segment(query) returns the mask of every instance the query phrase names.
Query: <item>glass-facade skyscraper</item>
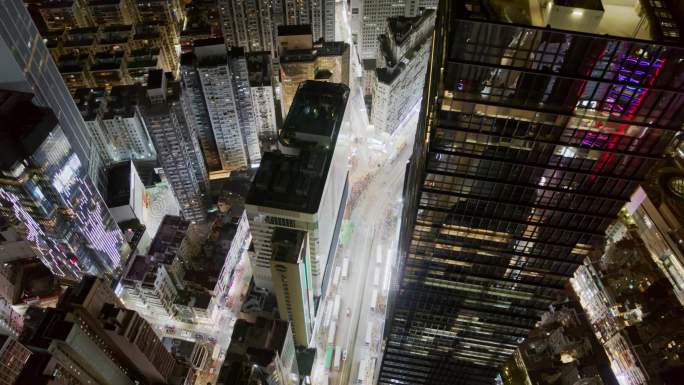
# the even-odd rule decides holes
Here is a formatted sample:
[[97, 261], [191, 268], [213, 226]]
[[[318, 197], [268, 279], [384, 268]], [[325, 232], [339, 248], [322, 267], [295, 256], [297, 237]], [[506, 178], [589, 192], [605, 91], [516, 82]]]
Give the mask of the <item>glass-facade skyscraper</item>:
[[86, 273], [101, 275], [114, 272], [120, 267], [122, 256], [126, 257], [129, 252], [122, 233], [87, 174], [87, 170], [70, 144], [60, 124], [52, 110], [32, 104], [32, 94], [0, 90], [0, 198], [0, 217], [15, 227], [30, 246], [34, 253], [55, 275], [69, 279], [79, 279]]
[[56, 116], [73, 150], [78, 156], [82, 164], [97, 185], [101, 160], [92, 136], [72, 99], [70, 94], [46, 45], [23, 2], [19, 0], [0, 1], [0, 19], [5, 20], [0, 25], [0, 88], [33, 93], [36, 103], [50, 108]]
[[678, 27], [660, 1], [643, 1], [644, 18], [631, 7], [605, 10], [600, 1], [555, 1], [542, 8], [539, 1], [442, 1], [439, 7], [418, 130], [404, 190], [404, 208], [398, 264], [388, 308], [384, 353], [377, 384], [492, 384], [501, 364], [505, 362], [550, 304], [562, 294], [566, 282], [642, 180], [646, 177], [684, 121], [684, 51], [669, 44], [679, 39]]

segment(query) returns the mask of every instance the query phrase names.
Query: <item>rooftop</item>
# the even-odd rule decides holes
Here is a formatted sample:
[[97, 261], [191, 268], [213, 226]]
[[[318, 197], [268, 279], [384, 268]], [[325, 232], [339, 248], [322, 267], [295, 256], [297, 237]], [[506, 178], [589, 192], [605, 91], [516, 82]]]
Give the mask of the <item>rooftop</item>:
[[269, 52], [253, 52], [246, 54], [247, 65], [249, 76], [250, 86], [254, 87], [265, 86], [271, 86], [271, 61]]
[[471, 0], [464, 2], [461, 12], [467, 18], [479, 19], [483, 17], [491, 21], [502, 23], [525, 25], [543, 28], [548, 27], [576, 32], [649, 40], [655, 39], [648, 26], [648, 19], [639, 15], [637, 4], [638, 0], [629, 1], [621, 0], [561, 0], [549, 1], [544, 8], [539, 0]]
[[[281, 353], [283, 348], [289, 327], [289, 322], [281, 320], [273, 320], [261, 317], [258, 317], [253, 324], [248, 321], [243, 319], [238, 319], [235, 323], [228, 352], [242, 355], [247, 354], [251, 351], [253, 352], [257, 349], [267, 351]], [[267, 364], [259, 363], [265, 367]]]
[[106, 92], [105, 88], [82, 88], [75, 91], [74, 100], [82, 116], [85, 121], [90, 121], [95, 119], [99, 113], [102, 102]]
[[298, 262], [301, 254], [306, 235], [304, 231], [289, 229], [280, 227], [276, 227], [273, 232], [272, 237], [272, 260], [282, 262], [290, 263], [294, 264]]
[[135, 106], [137, 105], [138, 97], [142, 93], [142, 89], [140, 85], [136, 84], [137, 85], [121, 85], [112, 87], [110, 93], [105, 111], [103, 115], [103, 119], [111, 119], [117, 116], [128, 118], [135, 116]]
[[301, 83], [293, 100], [281, 133], [281, 140], [289, 145], [295, 142], [302, 142], [315, 143], [326, 147], [333, 146], [340, 128], [349, 94], [349, 88], [342, 84], [314, 81], [306, 81]]
[[400, 45], [409, 37], [411, 33], [418, 29], [421, 24], [430, 19], [435, 12], [434, 10], [426, 10], [420, 15], [413, 17], [407, 17], [401, 16], [388, 18], [387, 20], [388, 28], [396, 44]]
[[313, 213], [317, 212], [346, 107], [349, 89], [346, 85], [313, 81], [306, 81], [301, 84], [293, 100], [290, 111], [280, 134], [281, 143], [287, 147], [299, 149], [298, 155], [288, 155], [278, 152], [264, 152], [261, 163], [247, 196], [246, 204], [303, 212]]
[[177, 249], [181, 244], [185, 236], [190, 223], [177, 216], [166, 215], [163, 219], [155, 236], [148, 253], [152, 256], [171, 254], [175, 255]]

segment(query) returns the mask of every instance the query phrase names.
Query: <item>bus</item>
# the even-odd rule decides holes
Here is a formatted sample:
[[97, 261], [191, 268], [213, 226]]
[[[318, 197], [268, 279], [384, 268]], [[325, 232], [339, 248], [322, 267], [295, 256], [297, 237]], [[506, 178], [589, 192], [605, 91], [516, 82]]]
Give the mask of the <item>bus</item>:
[[332, 302], [328, 300], [325, 307], [323, 319], [323, 326], [327, 328], [330, 324], [330, 323], [332, 316], [333, 303]]
[[357, 381], [358, 382], [363, 384], [365, 381], [367, 369], [367, 367], [366, 369], [367, 363], [365, 359], [362, 359], [359, 364], [359, 368], [358, 372]]
[[333, 277], [333, 281], [332, 283], [333, 287], [337, 287], [339, 284], [341, 272], [341, 267], [337, 266], [335, 269]]
[[370, 346], [372, 334], [372, 326], [373, 328], [372, 322], [369, 322], [366, 332], [365, 339], [365, 344]]
[[333, 366], [334, 368], [339, 370], [341, 367], [341, 360], [342, 350], [338, 345], [335, 350], [334, 358], [333, 362]]
[[373, 289], [371, 300], [370, 310], [373, 311], [375, 311], [377, 306], [378, 296], [378, 291], [377, 289]]
[[378, 264], [382, 264], [382, 261], [383, 259], [381, 246], [377, 246], [376, 253], [376, 263]]
[[368, 376], [371, 380], [371, 384], [374, 378], [374, 374], [376, 362], [376, 358], [372, 358], [370, 361], [370, 363], [367, 369], [368, 373], [367, 378]]
[[336, 321], [339, 317], [339, 313], [341, 304], [341, 298], [339, 294], [338, 293], [335, 297], [334, 302], [332, 314], [332, 319]]
[[380, 272], [380, 267], [377, 267], [374, 272], [373, 286], [376, 287], [378, 287], [380, 280], [380, 276], [381, 270]]
[[331, 368], [331, 365], [333, 357], [333, 346], [328, 346], [326, 350], [325, 363], [325, 369], [328, 370]]
[[328, 331], [328, 345], [330, 346], [334, 345], [335, 341], [336, 329], [336, 322], [334, 321], [332, 321], [330, 327]]
[[342, 268], [342, 274], [341, 278], [344, 280], [346, 280], [348, 276], [349, 268], [349, 260], [348, 258], [344, 258]]

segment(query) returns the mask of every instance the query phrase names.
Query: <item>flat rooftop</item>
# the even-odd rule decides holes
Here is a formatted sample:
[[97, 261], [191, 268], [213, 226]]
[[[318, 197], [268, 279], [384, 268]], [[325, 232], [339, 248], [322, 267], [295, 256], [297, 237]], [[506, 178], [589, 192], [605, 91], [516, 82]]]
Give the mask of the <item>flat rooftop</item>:
[[301, 84], [294, 98], [288, 115], [280, 134], [280, 141], [286, 147], [299, 148], [299, 155], [288, 155], [278, 152], [264, 152], [261, 163], [246, 199], [246, 204], [283, 209], [298, 212], [317, 213], [327, 177], [346, 106], [350, 88], [342, 84], [312, 81], [307, 81]]
[[[281, 140], [286, 143], [293, 142], [316, 142], [329, 146], [333, 145], [333, 139], [337, 136], [346, 108], [346, 104], [349, 94], [349, 88], [342, 84], [314, 81], [306, 81], [301, 83], [293, 100], [281, 133]], [[327, 138], [327, 144], [320, 140]]]
[[[637, 4], [640, 0], [561, 0], [549, 1], [544, 8], [542, 2], [537, 0], [471, 0], [466, 7], [479, 2], [488, 20], [503, 23], [517, 24], [545, 28], [549, 25], [553, 28], [576, 32], [648, 40], [655, 40], [648, 25], [648, 17], [641, 17], [637, 11]], [[481, 18], [483, 14], [479, 14], [476, 18]]]

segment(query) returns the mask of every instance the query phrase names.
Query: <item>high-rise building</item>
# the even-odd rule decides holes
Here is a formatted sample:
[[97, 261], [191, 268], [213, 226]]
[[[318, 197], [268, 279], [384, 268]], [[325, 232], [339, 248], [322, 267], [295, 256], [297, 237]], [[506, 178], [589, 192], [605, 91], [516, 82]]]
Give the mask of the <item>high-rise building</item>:
[[275, 100], [270, 52], [254, 52], [246, 55], [247, 63], [249, 74], [249, 80], [257, 133], [260, 139], [265, 138], [271, 139], [277, 136]]
[[[172, 384], [173, 373], [177, 363], [172, 354], [168, 352], [149, 324], [133, 311], [125, 309], [106, 282], [88, 275], [78, 285], [67, 290], [56, 307], [47, 309], [31, 308], [27, 314], [28, 318], [21, 340], [34, 352], [36, 369], [22, 372], [19, 383], [32, 384], [95, 384], [130, 385], [138, 383], [151, 383]], [[47, 376], [56, 382], [44, 382]]]
[[185, 6], [187, 21], [185, 27], [181, 33], [181, 48], [183, 53], [192, 52], [193, 41], [198, 40], [214, 38], [219, 38], [223, 36], [222, 28], [222, 24], [219, 11], [219, 5], [217, 1], [213, 0], [195, 0]]
[[273, 21], [271, 15], [273, 11], [273, 6], [271, 1], [261, 0], [249, 0], [245, 1], [235, 0], [218, 0], [222, 27], [226, 46], [229, 47], [240, 47], [248, 52], [271, 51], [273, 47], [273, 36], [274, 32]]
[[205, 159], [207, 164], [207, 171], [210, 173], [222, 170], [222, 166], [206, 102], [199, 73], [197, 69], [197, 60], [192, 51], [181, 56], [180, 77], [182, 88], [182, 101], [188, 123], [193, 126], [198, 135], [199, 142]]
[[670, 159], [651, 174], [649, 179], [634, 193], [630, 202], [626, 206], [627, 210], [634, 222], [640, 237], [650, 252], [655, 262], [670, 282], [679, 301], [684, 305], [684, 228], [681, 220], [684, 207], [684, 170], [674, 159]]
[[282, 94], [282, 114], [286, 115], [301, 82], [308, 80], [324, 81], [349, 85], [349, 68], [350, 52], [348, 44], [341, 42], [327, 41], [314, 43], [314, 36], [310, 25], [296, 25], [292, 26], [282, 26], [278, 27], [277, 43], [280, 67], [279, 71]]
[[50, 1], [46, 2], [38, 0], [24, 0], [30, 12], [36, 14], [41, 30], [52, 31], [62, 31], [66, 29], [77, 28], [93, 25], [92, 15], [89, 8], [85, 6], [85, 2], [81, 0], [72, 0]]
[[291, 385], [299, 383], [298, 368], [292, 332], [288, 321], [274, 320], [258, 317], [253, 323], [239, 318], [235, 324], [229, 347], [226, 352], [226, 357], [220, 369], [217, 382], [218, 385], [243, 385], [256, 384]]
[[132, 160], [151, 160], [156, 159], [157, 155], [138, 108], [138, 102], [140, 90], [139, 86], [114, 86], [108, 94], [104, 88], [84, 88], [76, 90], [74, 98], [86, 124], [89, 128], [99, 150], [105, 167], [117, 162]]
[[270, 51], [275, 57], [275, 36], [278, 27], [283, 26], [311, 25], [312, 29], [312, 34], [315, 41], [325, 40], [331, 42], [335, 40], [335, 0], [277, 0], [273, 1], [259, 0], [240, 1], [236, 0], [218, 0], [224, 39], [227, 47], [238, 46], [249, 52]]
[[283, 0], [284, 25], [292, 26], [303, 25], [310, 25], [312, 30], [314, 41], [318, 41], [322, 39], [326, 41], [335, 41], [335, 2], [332, 0], [305, 0], [301, 1], [293, 0]]
[[97, 183], [100, 164], [100, 158], [91, 135], [87, 128], [66, 87], [55, 64], [26, 7], [20, 0], [11, 0], [0, 3], [0, 19], [7, 20], [0, 27], [0, 62], [2, 70], [0, 74], [0, 88], [33, 93], [37, 104], [48, 107], [54, 112], [72, 149], [78, 156], [79, 160], [94, 182]]
[[273, 289], [271, 274], [271, 259], [273, 255], [272, 238], [275, 228], [285, 228], [306, 231], [309, 239], [308, 243], [314, 296], [319, 298], [325, 291], [337, 245], [338, 236], [348, 193], [348, 172], [349, 134], [345, 130], [347, 123], [343, 124], [349, 90], [346, 85], [323, 82], [307, 81], [300, 86], [282, 130], [279, 139], [280, 152], [265, 152], [261, 163], [246, 199], [246, 206], [254, 243], [255, 257], [252, 261], [253, 273], [256, 286], [268, 289]]
[[[109, 88], [114, 85], [124, 85], [147, 81], [145, 75], [149, 69], [160, 67], [169, 72], [176, 74], [178, 69], [178, 57], [177, 48], [180, 44], [180, 30], [185, 22], [185, 8], [180, 1], [153, 0], [149, 1], [107, 0], [47, 1], [27, 0], [34, 20], [39, 30], [47, 37], [51, 38], [50, 47], [62, 45], [70, 49], [62, 52], [58, 49], [51, 49], [60, 71], [67, 82], [67, 86], [73, 91], [80, 87], [104, 87]], [[73, 33], [79, 34], [79, 31], [90, 31], [92, 37], [88, 49], [77, 41]], [[66, 52], [74, 49], [74, 43], [91, 54], [87, 61], [81, 56], [74, 63], [75, 56]]]
[[385, 27], [386, 19], [400, 16], [411, 17], [419, 16], [425, 9], [436, 9], [438, 0], [352, 0], [351, 5], [351, 23], [352, 40], [357, 46], [357, 50], [360, 60], [375, 59], [375, 53], [378, 47], [378, 36], [385, 32]]
[[642, 18], [632, 5], [612, 4], [611, 11], [604, 11], [600, 1], [556, 1], [541, 9], [539, 2], [525, 2], [532, 11], [519, 14], [513, 2], [473, 1], [440, 1], [418, 129], [404, 191], [404, 211], [400, 241], [399, 261], [388, 303], [388, 321], [385, 331], [386, 347], [379, 375], [379, 384], [489, 384], [550, 303], [562, 293], [568, 279], [595, 243], [602, 240], [605, 230], [640, 183], [646, 177], [684, 121], [684, 70], [684, 51], [668, 44], [678, 32], [665, 24], [666, 8]]
[[120, 266], [122, 257], [127, 257], [128, 251], [121, 232], [111, 216], [102, 198], [91, 181], [78, 156], [72, 149], [55, 115], [49, 108], [35, 106], [31, 101], [34, 95], [9, 91], [0, 91], [0, 98], [0, 154], [0, 166], [3, 176], [0, 180], [0, 215], [15, 227], [41, 260], [55, 275], [75, 280], [85, 273], [104, 274], [113, 272]]
[[272, 283], [278, 306], [279, 314], [282, 319], [290, 322], [296, 346], [307, 347], [312, 336], [315, 316], [311, 267], [307, 235], [305, 231], [282, 228], [276, 228], [273, 232], [271, 243], [273, 253], [271, 257], [270, 264]]
[[[214, 152], [206, 125], [209, 123], [213, 132], [213, 138], [221, 165], [222, 171], [233, 171], [258, 165], [261, 158], [249, 82], [247, 63], [243, 49], [235, 47], [227, 50], [222, 39], [210, 39], [195, 42], [192, 54], [184, 54], [183, 63], [183, 75], [188, 79], [183, 83], [187, 90], [190, 109], [202, 141], [202, 148], [213, 157]], [[206, 107], [207, 118], [202, 104]]]
[[188, 123], [181, 102], [181, 88], [178, 82], [168, 80], [166, 75], [160, 70], [150, 71], [145, 99], [140, 106], [143, 117], [158, 154], [160, 163], [167, 179], [180, 206], [183, 217], [192, 221], [204, 221], [206, 217], [205, 202], [205, 197], [208, 187], [208, 177], [196, 133]]
[[244, 206], [237, 201], [221, 200], [218, 214], [212, 213], [208, 237], [202, 242], [201, 256], [189, 255], [186, 240], [190, 223], [175, 216], [165, 216], [147, 254], [132, 257], [120, 281], [120, 295], [130, 309], [135, 310], [159, 326], [174, 324], [179, 328], [183, 327], [194, 333], [215, 334], [222, 325], [217, 322], [230, 310], [240, 291], [240, 274], [236, 274], [236, 266], [246, 255], [251, 238]]
[[378, 36], [384, 32], [387, 18], [402, 16], [414, 16], [407, 12], [408, 5], [406, 0], [363, 0], [359, 8], [361, 21], [357, 26], [361, 29], [357, 32], [357, 52], [361, 60], [368, 59], [374, 59], [378, 48]]
[[407, 18], [402, 16], [388, 19], [385, 33], [377, 37], [380, 41], [376, 58], [376, 67], [372, 82], [372, 104], [370, 122], [377, 128], [392, 134], [408, 116], [422, 95], [432, 31], [436, 14], [431, 10], [426, 10], [422, 15], [411, 18]]

